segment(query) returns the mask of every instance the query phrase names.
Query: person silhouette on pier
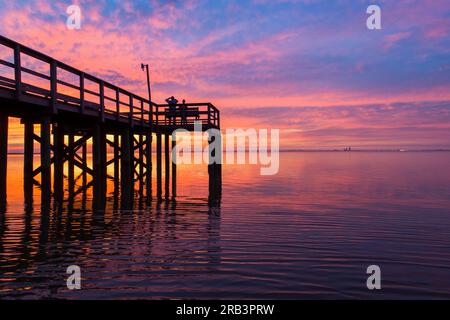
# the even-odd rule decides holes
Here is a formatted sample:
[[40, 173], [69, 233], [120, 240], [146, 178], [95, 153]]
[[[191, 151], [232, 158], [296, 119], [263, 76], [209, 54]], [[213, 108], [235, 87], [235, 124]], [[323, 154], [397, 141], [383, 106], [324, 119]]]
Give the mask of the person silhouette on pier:
[[169, 124], [172, 124], [172, 118], [173, 120], [173, 124], [175, 124], [176, 120], [176, 112], [178, 101], [173, 95], [165, 100], [168, 103], [169, 107], [169, 112], [168, 116], [169, 120]]
[[183, 125], [187, 125], [187, 108], [185, 99], [183, 99], [181, 109], [181, 124]]

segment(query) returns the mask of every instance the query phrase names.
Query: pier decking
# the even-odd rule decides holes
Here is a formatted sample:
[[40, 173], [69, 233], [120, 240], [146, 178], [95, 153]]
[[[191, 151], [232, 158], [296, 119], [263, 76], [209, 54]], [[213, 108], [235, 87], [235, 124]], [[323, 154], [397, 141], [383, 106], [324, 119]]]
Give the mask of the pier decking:
[[[169, 196], [170, 172], [172, 168], [172, 195], [176, 194], [176, 164], [170, 165], [170, 147], [175, 145], [175, 141], [170, 142], [169, 137], [175, 129], [183, 128], [190, 131], [194, 130], [194, 121], [200, 121], [203, 129], [220, 128], [220, 112], [212, 103], [188, 103], [183, 106], [184, 114], [173, 114], [166, 104], [157, 104], [106, 81], [56, 60], [44, 54], [4, 37], [0, 35], [0, 52], [10, 52], [11, 60], [0, 56], [0, 207], [4, 207], [7, 201], [6, 179], [7, 169], [8, 117], [20, 118], [24, 128], [24, 180], [25, 190], [31, 188], [33, 184], [39, 184], [42, 191], [42, 202], [50, 202], [52, 195], [57, 203], [62, 203], [64, 199], [64, 164], [68, 163], [69, 194], [80, 192], [69, 188], [74, 188], [74, 168], [78, 167], [84, 174], [92, 177], [91, 181], [84, 184], [84, 189], [93, 187], [93, 197], [96, 201], [96, 209], [103, 209], [106, 190], [107, 166], [114, 165], [114, 180], [120, 187], [122, 197], [132, 199], [134, 192], [134, 182], [138, 180], [141, 194], [145, 192], [148, 198], [152, 198], [152, 134], [156, 135], [156, 148], [157, 198], [162, 199], [162, 142], [164, 136], [165, 148], [165, 196]], [[34, 143], [40, 144], [40, 167], [33, 168], [33, 157]], [[87, 156], [88, 150], [88, 141], [92, 141], [92, 167], [88, 166]], [[107, 146], [113, 147], [114, 155], [112, 159], [107, 158]], [[36, 125], [40, 126], [39, 135], [35, 130]], [[210, 174], [216, 175], [217, 170], [213, 169]], [[40, 183], [34, 178], [40, 174]]]

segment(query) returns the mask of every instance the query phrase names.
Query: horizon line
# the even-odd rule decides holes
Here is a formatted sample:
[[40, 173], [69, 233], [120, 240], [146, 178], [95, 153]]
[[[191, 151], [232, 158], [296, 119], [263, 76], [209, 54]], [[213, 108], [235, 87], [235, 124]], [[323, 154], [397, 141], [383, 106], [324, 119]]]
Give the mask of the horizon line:
[[[397, 148], [395, 149], [354, 149], [350, 150], [338, 149], [292, 149], [278, 150], [282, 153], [295, 152], [340, 152], [344, 153], [359, 152], [450, 152], [450, 149], [405, 149]], [[259, 152], [256, 150], [251, 150], [245, 149], [247, 150], [231, 150], [236, 153], [247, 152]], [[7, 155], [23, 155], [25, 152], [8, 152]], [[202, 152], [204, 151], [198, 150], [191, 150], [192, 153]], [[39, 155], [41, 152], [34, 152], [33, 155]], [[156, 151], [153, 151], [152, 154], [155, 153], [156, 155]], [[111, 154], [114, 152], [107, 152]]]

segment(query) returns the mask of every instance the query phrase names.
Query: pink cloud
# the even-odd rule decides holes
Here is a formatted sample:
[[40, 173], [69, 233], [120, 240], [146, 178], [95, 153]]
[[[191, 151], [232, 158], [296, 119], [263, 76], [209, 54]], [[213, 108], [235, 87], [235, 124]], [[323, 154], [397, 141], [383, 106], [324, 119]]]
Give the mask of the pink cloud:
[[411, 32], [399, 32], [387, 36], [383, 39], [385, 40], [384, 47], [385, 49], [389, 49], [400, 42], [401, 41], [410, 38], [411, 34]]

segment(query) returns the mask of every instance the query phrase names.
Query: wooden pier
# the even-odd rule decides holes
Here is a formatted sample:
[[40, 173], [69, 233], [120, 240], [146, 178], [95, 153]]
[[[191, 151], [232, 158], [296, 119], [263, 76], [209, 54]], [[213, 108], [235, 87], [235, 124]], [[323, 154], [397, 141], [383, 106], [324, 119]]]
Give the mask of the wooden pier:
[[[0, 36], [0, 50], [10, 52], [11, 59], [0, 59], [0, 209], [5, 207], [7, 202], [8, 122], [9, 117], [20, 118], [24, 128], [24, 200], [32, 198], [33, 185], [39, 185], [43, 204], [53, 201], [61, 206], [65, 199], [64, 170], [67, 165], [68, 195], [72, 197], [93, 188], [94, 210], [101, 210], [105, 208], [108, 178], [114, 180], [114, 188], [119, 189], [124, 208], [133, 201], [137, 181], [139, 194], [151, 200], [153, 196], [152, 183], [152, 172], [153, 136], [156, 136], [156, 196], [158, 200], [176, 195], [176, 166], [170, 159], [170, 151], [176, 142], [170, 140], [173, 131], [180, 128], [194, 131], [194, 121], [201, 121], [202, 130], [220, 129], [220, 111], [210, 103], [191, 103], [177, 106], [184, 110], [182, 115], [176, 114], [165, 104], [157, 104], [112, 84], [2, 36]], [[210, 189], [217, 193], [217, 181], [221, 181], [219, 165], [211, 165], [208, 170], [210, 177]], [[40, 147], [40, 166], [34, 167], [33, 156], [35, 143]], [[164, 163], [165, 177], [164, 194], [162, 188], [163, 152], [164, 139]], [[76, 179], [82, 179], [82, 188], [75, 191]], [[81, 177], [75, 177], [75, 167], [82, 172]], [[113, 150], [113, 156], [108, 158], [107, 146]], [[108, 166], [113, 166], [113, 176], [108, 175]], [[92, 160], [88, 162], [88, 154], [92, 155]]]

